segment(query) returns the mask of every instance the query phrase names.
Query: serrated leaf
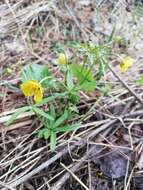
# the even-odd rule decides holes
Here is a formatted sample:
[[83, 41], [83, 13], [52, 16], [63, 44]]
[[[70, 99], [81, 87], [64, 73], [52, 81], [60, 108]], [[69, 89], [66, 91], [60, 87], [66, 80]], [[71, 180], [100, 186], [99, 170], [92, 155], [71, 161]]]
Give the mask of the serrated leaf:
[[18, 116], [25, 112], [29, 111], [31, 107], [29, 106], [24, 106], [26, 107], [19, 108], [10, 118], [7, 122], [6, 125], [10, 125], [11, 124], [15, 121]]
[[76, 78], [77, 78], [79, 82], [82, 82], [84, 80], [90, 81], [94, 80], [94, 77], [92, 71], [90, 69], [86, 68], [79, 64], [72, 64], [70, 67], [71, 71]]
[[54, 120], [54, 118], [47, 113], [42, 110], [39, 108], [33, 106], [32, 109], [34, 112], [37, 112], [35, 113], [49, 120]]
[[91, 92], [95, 90], [96, 89], [96, 85], [97, 85], [96, 81], [93, 81], [89, 82], [85, 81], [81, 86], [80, 84], [80, 89], [86, 92]]
[[80, 89], [84, 91], [89, 92], [93, 91], [97, 88], [96, 87], [97, 84], [95, 80], [90, 82], [86, 81], [78, 87], [80, 88]]
[[[28, 65], [27, 65], [23, 68], [21, 80], [23, 81], [21, 82], [26, 82], [28, 80], [35, 80], [40, 82], [41, 80], [51, 75], [50, 74], [48, 67], [46, 65], [30, 64]], [[44, 81], [45, 83], [47, 82], [45, 81]]]
[[53, 151], [55, 150], [57, 141], [56, 138], [56, 132], [52, 131], [51, 130], [50, 143], [50, 150]]
[[58, 118], [54, 124], [54, 128], [56, 128], [65, 122], [68, 118], [68, 112], [66, 110], [62, 116]]

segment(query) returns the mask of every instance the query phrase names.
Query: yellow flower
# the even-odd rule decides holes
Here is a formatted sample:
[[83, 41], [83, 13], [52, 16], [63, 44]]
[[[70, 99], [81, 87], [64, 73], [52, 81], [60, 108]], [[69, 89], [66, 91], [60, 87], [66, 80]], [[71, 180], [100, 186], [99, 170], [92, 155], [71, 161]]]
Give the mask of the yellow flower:
[[120, 43], [124, 42], [123, 41], [123, 37], [121, 36], [116, 36], [115, 38], [115, 42]]
[[36, 103], [40, 102], [42, 100], [43, 96], [44, 90], [40, 83], [37, 83], [39, 82], [32, 80], [30, 80], [24, 83], [20, 86], [22, 91], [24, 95], [28, 97], [33, 96], [34, 96], [34, 99]]
[[65, 53], [61, 53], [59, 56], [58, 61], [59, 64], [64, 65], [68, 63], [68, 58], [66, 54]]
[[134, 63], [134, 59], [130, 58], [132, 57], [126, 56], [128, 57], [123, 58], [121, 64], [120, 62], [120, 67], [122, 72], [126, 72], [133, 64]]

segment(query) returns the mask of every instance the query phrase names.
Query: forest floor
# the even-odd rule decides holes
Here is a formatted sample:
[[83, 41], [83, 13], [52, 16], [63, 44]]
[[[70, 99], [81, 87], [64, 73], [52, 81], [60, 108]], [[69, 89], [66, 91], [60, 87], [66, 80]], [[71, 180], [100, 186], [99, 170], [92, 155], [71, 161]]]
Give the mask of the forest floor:
[[[7, 190], [72, 190], [143, 190], [143, 13], [143, 1], [107, 0], [53, 0], [49, 1], [45, 0], [1, 0], [0, 3], [0, 188]], [[96, 91], [92, 93], [83, 94], [82, 101], [79, 106], [80, 108], [79, 119], [83, 118], [80, 129], [73, 132], [63, 134], [58, 136], [58, 141], [55, 153], [49, 150], [49, 141], [37, 138], [36, 132], [43, 126], [36, 117], [27, 115], [22, 116], [13, 124], [9, 126], [5, 126], [5, 124], [16, 109], [26, 105], [26, 100], [19, 88], [20, 82], [20, 75], [22, 67], [30, 63], [45, 64], [50, 66], [54, 72], [58, 67], [56, 64], [59, 50], [63, 49], [67, 51], [70, 57], [72, 57], [72, 52], [68, 45], [77, 42], [100, 44], [104, 43], [115, 28], [114, 34], [115, 40], [112, 45], [113, 52], [121, 57], [126, 55], [134, 58], [134, 63], [130, 69], [125, 73], [121, 73], [119, 60], [116, 58], [111, 58], [111, 68], [108, 69], [103, 79], [106, 85], [103, 93]]]

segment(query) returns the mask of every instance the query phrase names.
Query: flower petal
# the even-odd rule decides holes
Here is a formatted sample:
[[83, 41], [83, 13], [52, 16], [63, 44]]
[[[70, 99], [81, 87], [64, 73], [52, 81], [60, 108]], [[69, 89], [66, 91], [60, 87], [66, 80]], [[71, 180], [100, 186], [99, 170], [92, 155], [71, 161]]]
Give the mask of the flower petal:
[[22, 84], [20, 87], [22, 91], [25, 96], [33, 96], [34, 94], [33, 85], [34, 84], [30, 82], [32, 81], [28, 81], [28, 82]]
[[30, 96], [34, 96], [34, 99], [36, 103], [40, 102], [42, 100], [43, 96], [44, 90], [41, 85], [41, 84], [36, 81], [32, 80], [27, 81], [26, 83], [24, 83], [20, 86], [22, 91], [23, 91], [24, 95], [28, 97]]
[[40, 86], [36, 89], [34, 96], [34, 99], [36, 103], [38, 103], [42, 100], [43, 96], [44, 89]]
[[123, 58], [122, 62], [120, 63], [120, 67], [122, 72], [126, 72], [133, 64], [134, 63], [134, 59], [130, 58], [132, 57], [126, 56], [128, 57]]

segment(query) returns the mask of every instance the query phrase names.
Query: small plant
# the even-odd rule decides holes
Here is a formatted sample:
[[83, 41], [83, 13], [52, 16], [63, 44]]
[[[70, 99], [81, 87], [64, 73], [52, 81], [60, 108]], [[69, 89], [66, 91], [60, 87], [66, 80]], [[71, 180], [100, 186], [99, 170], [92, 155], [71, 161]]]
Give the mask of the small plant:
[[[54, 76], [49, 70], [47, 66], [43, 65], [31, 64], [24, 67], [22, 73], [21, 79], [22, 83], [20, 86], [23, 93], [27, 98], [29, 105], [21, 108], [11, 117], [7, 124], [11, 124], [19, 115], [24, 112], [28, 112], [35, 113], [43, 124], [43, 128], [39, 130], [38, 134], [39, 138], [50, 139], [50, 147], [52, 151], [54, 151], [57, 143], [57, 137], [58, 133], [67, 132], [74, 130], [79, 128], [80, 123], [70, 123], [69, 121], [76, 116], [79, 110], [77, 106], [80, 101], [80, 91], [90, 92], [95, 90], [97, 85], [97, 81], [104, 75], [106, 65], [105, 64], [106, 56], [105, 50], [107, 47], [102, 46], [97, 46], [81, 44], [77, 44], [76, 48], [79, 50], [79, 53], [84, 53], [83, 59], [79, 60], [77, 55], [77, 60], [72, 59], [68, 59], [68, 55], [64, 52], [59, 55], [58, 61], [59, 68], [62, 76], [62, 79]], [[93, 71], [98, 63], [99, 65], [96, 75], [95, 76]]]
[[53, 105], [51, 104], [49, 112], [49, 115], [54, 119], [50, 120], [49, 119], [44, 122], [43, 125], [44, 126], [43, 129], [40, 130], [38, 134], [39, 137], [42, 138], [46, 139], [46, 140], [50, 138], [50, 147], [51, 151], [54, 151], [56, 146], [57, 140], [56, 136], [57, 136], [58, 133], [68, 132], [77, 129], [79, 126], [79, 124], [67, 124], [68, 119], [72, 118], [67, 109], [65, 109], [63, 114], [58, 116], [57, 115], [56, 111]]
[[[100, 80], [104, 75], [108, 67], [108, 63], [111, 51], [110, 46], [108, 45], [96, 45], [91, 43], [87, 44], [76, 43], [72, 44], [74, 57], [75, 58], [69, 59], [67, 53], [63, 52], [59, 55], [57, 62], [61, 76], [59, 77], [53, 75], [49, 70], [48, 66], [46, 65], [31, 64], [24, 67], [22, 72], [21, 79], [22, 85], [21, 83], [20, 87], [23, 93], [27, 98], [28, 105], [19, 109], [13, 115], [7, 123], [7, 125], [11, 124], [21, 113], [27, 112], [36, 114], [43, 125], [43, 128], [39, 130], [38, 135], [39, 138], [43, 138], [50, 141], [50, 147], [51, 151], [54, 151], [57, 143], [57, 135], [63, 133], [71, 131], [79, 128], [81, 123], [72, 123], [71, 120], [76, 117], [79, 112], [78, 107], [80, 100], [80, 91], [91, 92], [96, 90], [96, 89], [100, 90], [104, 89], [102, 84], [101, 86]], [[126, 63], [133, 61], [128, 59], [123, 62], [125, 63], [124, 67], [130, 67]]]

